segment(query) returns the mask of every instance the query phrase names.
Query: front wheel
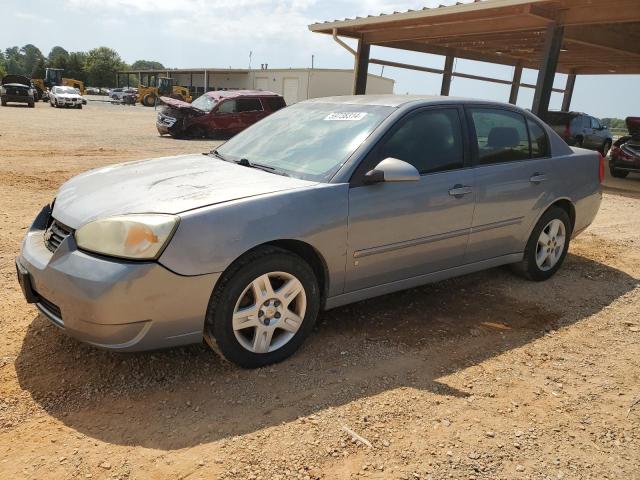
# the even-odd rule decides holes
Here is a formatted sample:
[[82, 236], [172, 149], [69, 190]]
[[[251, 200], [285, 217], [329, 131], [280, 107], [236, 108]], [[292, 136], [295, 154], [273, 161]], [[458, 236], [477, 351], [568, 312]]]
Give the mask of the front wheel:
[[264, 248], [250, 253], [240, 260], [224, 275], [212, 296], [208, 309], [204, 333], [206, 342], [227, 359], [245, 368], [256, 368], [281, 361], [293, 354], [312, 330], [319, 310], [320, 300], [318, 282], [310, 266], [299, 256], [279, 248]]
[[601, 152], [604, 157], [607, 157], [608, 154], [611, 149], [612, 144], [610, 140], [606, 140], [602, 147], [602, 152]]
[[626, 178], [629, 174], [629, 172], [627, 171], [622, 171], [617, 169], [613, 167], [611, 167], [610, 170], [611, 175], [616, 178]]
[[513, 265], [515, 271], [531, 280], [542, 281], [549, 279], [559, 270], [566, 257], [572, 232], [571, 221], [566, 211], [558, 207], [552, 207], [542, 216], [534, 228], [526, 246], [523, 261]]

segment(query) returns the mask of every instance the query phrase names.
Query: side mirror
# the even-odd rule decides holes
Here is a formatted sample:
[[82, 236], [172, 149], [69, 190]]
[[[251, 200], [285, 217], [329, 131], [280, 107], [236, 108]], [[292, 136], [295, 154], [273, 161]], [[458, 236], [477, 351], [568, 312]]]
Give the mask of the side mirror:
[[420, 181], [420, 175], [417, 169], [409, 163], [395, 158], [389, 157], [382, 161], [372, 170], [366, 173], [364, 177], [364, 184], [372, 184], [385, 182], [399, 182]]

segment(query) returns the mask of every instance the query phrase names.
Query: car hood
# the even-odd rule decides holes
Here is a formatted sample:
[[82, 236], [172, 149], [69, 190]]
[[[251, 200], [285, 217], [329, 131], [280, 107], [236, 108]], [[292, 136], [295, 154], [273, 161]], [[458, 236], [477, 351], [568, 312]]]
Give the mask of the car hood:
[[159, 98], [163, 103], [175, 109], [180, 110], [188, 110], [201, 111], [194, 107], [189, 103], [181, 100], [163, 96]]
[[11, 74], [3, 77], [1, 81], [1, 85], [15, 84], [19, 84], [25, 86], [31, 86], [31, 81], [28, 77], [21, 75], [17, 75]]
[[62, 185], [55, 200], [53, 215], [60, 222], [75, 229], [90, 221], [115, 215], [138, 213], [162, 213], [175, 214], [205, 206], [292, 189], [310, 187], [317, 183], [282, 176], [220, 160], [214, 157], [196, 154], [173, 157], [167, 157], [119, 164], [92, 170], [77, 176]]

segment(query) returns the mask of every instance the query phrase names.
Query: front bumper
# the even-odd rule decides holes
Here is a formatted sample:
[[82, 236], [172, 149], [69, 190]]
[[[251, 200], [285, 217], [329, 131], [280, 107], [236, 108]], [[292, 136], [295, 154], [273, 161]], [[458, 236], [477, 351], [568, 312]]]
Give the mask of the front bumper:
[[58, 98], [57, 98], [56, 101], [59, 106], [73, 106], [75, 107], [79, 105], [82, 105], [83, 103], [81, 99]]
[[630, 158], [623, 158], [617, 155], [612, 154], [609, 163], [610, 168], [614, 168], [617, 170], [633, 172], [640, 172], [640, 156], [634, 156]]
[[10, 95], [6, 94], [1, 96], [2, 101], [6, 102], [17, 103], [30, 103], [34, 102], [34, 98], [29, 96], [19, 95]]
[[[121, 351], [141, 351], [197, 343], [201, 343], [207, 304], [220, 274], [196, 276], [179, 276], [155, 262], [129, 262], [90, 255], [77, 249], [73, 235], [67, 236], [53, 254], [45, 245], [45, 233], [50, 214], [50, 209], [46, 206], [36, 219], [25, 237], [20, 255], [16, 260], [18, 272], [23, 271], [22, 284], [27, 300], [34, 304], [54, 324], [77, 339], [105, 349]], [[23, 285], [26, 277], [28, 286]]]

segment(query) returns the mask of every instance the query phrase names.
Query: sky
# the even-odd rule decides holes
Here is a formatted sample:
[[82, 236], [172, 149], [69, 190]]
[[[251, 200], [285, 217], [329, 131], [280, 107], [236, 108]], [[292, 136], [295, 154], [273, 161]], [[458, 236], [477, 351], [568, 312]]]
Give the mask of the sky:
[[[333, 0], [0, 0], [3, 22], [0, 31], [0, 49], [32, 43], [47, 55], [53, 46], [59, 45], [70, 51], [86, 51], [99, 46], [108, 46], [118, 51], [125, 62], [131, 63], [139, 59], [156, 60], [171, 68], [222, 67], [247, 68], [252, 51], [251, 67], [258, 68], [265, 62], [272, 68], [310, 67], [312, 54], [317, 68], [353, 68], [353, 57], [329, 36], [311, 33], [307, 26], [314, 22], [406, 10], [455, 3], [451, 0], [363, 0], [357, 1]], [[623, 117], [640, 114], [640, 75], [578, 76], [571, 109], [586, 112], [599, 117]], [[441, 79], [439, 75], [386, 67], [383, 75], [396, 80], [395, 93], [431, 94], [440, 92]], [[509, 86], [458, 78], [452, 80], [451, 95], [503, 101], [508, 101]], [[405, 63], [441, 68], [445, 58], [427, 54], [372, 47], [372, 57]], [[510, 80], [514, 68], [457, 59], [455, 71]], [[533, 90], [521, 88], [518, 105], [531, 108]], [[525, 70], [522, 82], [535, 83], [537, 71]], [[554, 93], [551, 102], [551, 109], [560, 109], [563, 95]], [[557, 74], [555, 86], [563, 89], [566, 79], [565, 75]], [[371, 64], [369, 73], [380, 74], [383, 67]]]

